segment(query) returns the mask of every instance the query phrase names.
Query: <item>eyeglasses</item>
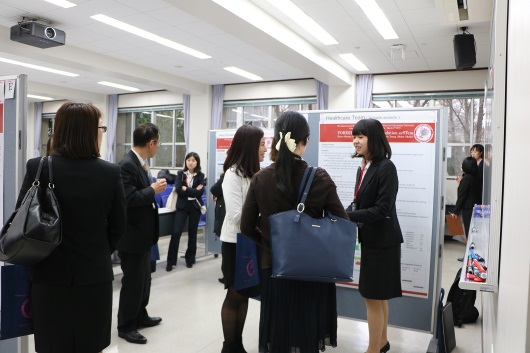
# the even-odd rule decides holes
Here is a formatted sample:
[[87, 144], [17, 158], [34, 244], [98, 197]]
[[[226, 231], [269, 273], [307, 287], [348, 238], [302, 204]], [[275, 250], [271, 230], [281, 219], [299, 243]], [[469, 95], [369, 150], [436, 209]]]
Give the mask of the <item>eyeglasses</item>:
[[104, 133], [107, 132], [107, 126], [99, 126], [98, 128], [102, 129], [103, 134]]

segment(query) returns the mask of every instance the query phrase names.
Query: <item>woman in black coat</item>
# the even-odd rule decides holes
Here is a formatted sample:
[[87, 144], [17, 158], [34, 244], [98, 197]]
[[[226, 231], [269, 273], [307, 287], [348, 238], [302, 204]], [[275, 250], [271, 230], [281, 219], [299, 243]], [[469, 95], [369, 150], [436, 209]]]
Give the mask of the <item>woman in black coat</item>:
[[482, 185], [478, 180], [477, 175], [479, 168], [475, 158], [471, 157], [468, 157], [463, 160], [461, 168], [464, 174], [459, 184], [457, 193], [458, 195], [455, 207], [451, 214], [454, 219], [457, 215], [461, 215], [464, 224], [465, 236], [469, 236], [470, 223], [474, 205], [480, 205], [482, 198]]
[[354, 146], [356, 150], [354, 157], [361, 156], [363, 160], [357, 174], [357, 180], [353, 207], [347, 212], [350, 220], [358, 223], [358, 238], [361, 245], [361, 263], [359, 283], [359, 290], [361, 295], [365, 300], [367, 312], [369, 343], [366, 353], [387, 352], [390, 348], [387, 336], [388, 314], [388, 299], [402, 296], [401, 283], [401, 245], [403, 239], [396, 211], [396, 199], [398, 191], [398, 179], [396, 167], [390, 159], [392, 153], [382, 125], [377, 119], [364, 119], [355, 124], [352, 133]]
[[197, 244], [197, 238], [198, 224], [203, 204], [202, 196], [204, 192], [204, 186], [206, 185], [205, 176], [201, 171], [200, 158], [198, 154], [194, 152], [189, 152], [185, 158], [185, 166], [183, 170], [178, 172], [175, 182], [175, 190], [178, 195], [174, 225], [174, 229], [172, 233], [168, 250], [166, 271], [172, 271], [173, 267], [177, 265], [177, 259], [180, 240], [183, 229], [188, 220], [188, 247], [185, 254], [186, 267], [192, 268], [195, 263]]
[[[111, 256], [126, 227], [126, 204], [123, 184], [120, 173], [120, 167], [100, 159], [99, 147], [106, 127], [101, 125], [101, 112], [91, 104], [73, 103], [64, 103], [56, 113], [54, 133], [51, 145], [52, 167], [55, 194], [59, 203], [62, 222], [62, 242], [45, 260], [29, 268], [32, 285], [31, 293], [35, 346], [37, 352], [56, 353], [72, 352], [85, 353], [95, 353], [101, 351], [110, 344], [112, 315], [113, 275]], [[27, 162], [26, 173], [17, 202], [17, 209], [34, 180], [40, 159], [35, 157]], [[41, 185], [48, 185], [48, 164], [45, 163], [41, 175]]]

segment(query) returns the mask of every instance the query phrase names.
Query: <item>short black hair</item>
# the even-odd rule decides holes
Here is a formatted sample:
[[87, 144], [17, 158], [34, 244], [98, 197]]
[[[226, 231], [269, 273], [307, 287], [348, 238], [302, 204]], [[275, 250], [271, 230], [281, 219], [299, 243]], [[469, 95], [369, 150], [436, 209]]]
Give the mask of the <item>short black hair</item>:
[[469, 174], [473, 175], [477, 173], [478, 172], [478, 168], [477, 161], [472, 157], [467, 157], [463, 160], [462, 165], [462, 170], [465, 174]]
[[53, 137], [51, 140], [51, 154], [71, 158], [89, 158], [100, 157], [98, 138], [98, 129], [101, 113], [99, 109], [92, 104], [68, 102], [62, 105], [57, 111], [55, 118], [55, 123]]
[[480, 153], [480, 157], [483, 158], [484, 156], [484, 146], [481, 144], [474, 144], [470, 149], [471, 152], [474, 149]]
[[[392, 153], [390, 145], [386, 137], [384, 129], [380, 121], [375, 119], [363, 119], [355, 124], [352, 130], [352, 136], [365, 135], [368, 139], [368, 149], [370, 152], [370, 160], [380, 160], [384, 158], [391, 158]], [[357, 157], [356, 153], [353, 157]]]
[[199, 155], [195, 152], [189, 152], [185, 157], [184, 162], [184, 166], [183, 171], [187, 171], [188, 169], [186, 162], [186, 160], [190, 158], [190, 157], [194, 157], [194, 158], [197, 162], [196, 169], [195, 167], [194, 173], [200, 174], [199, 173], [201, 172], [200, 159]]
[[155, 124], [151, 123], [142, 123], [134, 130], [133, 135], [133, 146], [138, 147], [144, 147], [152, 140], [156, 141], [160, 138], [159, 133], [159, 128]]

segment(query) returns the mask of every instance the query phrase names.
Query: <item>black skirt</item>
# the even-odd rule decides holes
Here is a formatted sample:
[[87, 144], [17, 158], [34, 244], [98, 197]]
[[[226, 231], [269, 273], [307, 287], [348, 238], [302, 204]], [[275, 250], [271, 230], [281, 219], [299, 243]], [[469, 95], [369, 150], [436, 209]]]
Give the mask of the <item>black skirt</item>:
[[382, 300], [387, 300], [393, 298], [402, 296], [401, 279], [401, 245], [381, 248], [369, 248], [361, 245], [361, 263], [359, 281], [359, 290], [362, 297], [367, 299]]
[[35, 350], [40, 353], [98, 353], [111, 344], [112, 303], [113, 288], [111, 281], [105, 283], [78, 287], [57, 287], [37, 284], [33, 284], [31, 293], [34, 328]]
[[326, 283], [299, 281], [283, 279], [276, 279], [271, 277], [272, 269], [268, 268], [261, 271], [262, 294], [261, 299], [261, 309], [259, 335], [259, 353], [314, 353], [318, 351], [324, 351], [326, 345], [337, 347], [337, 321], [336, 298], [336, 288], [334, 283]]

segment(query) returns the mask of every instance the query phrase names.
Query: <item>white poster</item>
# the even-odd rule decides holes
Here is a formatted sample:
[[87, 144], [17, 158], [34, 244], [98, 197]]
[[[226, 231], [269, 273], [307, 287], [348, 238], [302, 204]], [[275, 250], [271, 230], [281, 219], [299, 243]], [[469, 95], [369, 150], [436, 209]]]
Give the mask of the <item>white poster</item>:
[[[392, 149], [392, 160], [398, 170], [399, 188], [396, 204], [397, 212], [404, 240], [402, 247], [401, 271], [403, 295], [427, 298], [429, 289], [430, 258], [433, 227], [434, 188], [435, 177], [434, 173], [436, 150], [437, 111], [398, 111], [368, 112], [320, 113], [319, 166], [326, 169], [337, 185], [339, 196], [345, 207], [350, 204], [353, 198], [357, 168], [361, 159], [352, 159], [351, 156], [354, 152], [351, 133], [355, 122], [367, 118], [373, 118], [381, 121]], [[357, 245], [354, 263], [354, 282], [340, 285], [358, 287], [361, 249]]]

